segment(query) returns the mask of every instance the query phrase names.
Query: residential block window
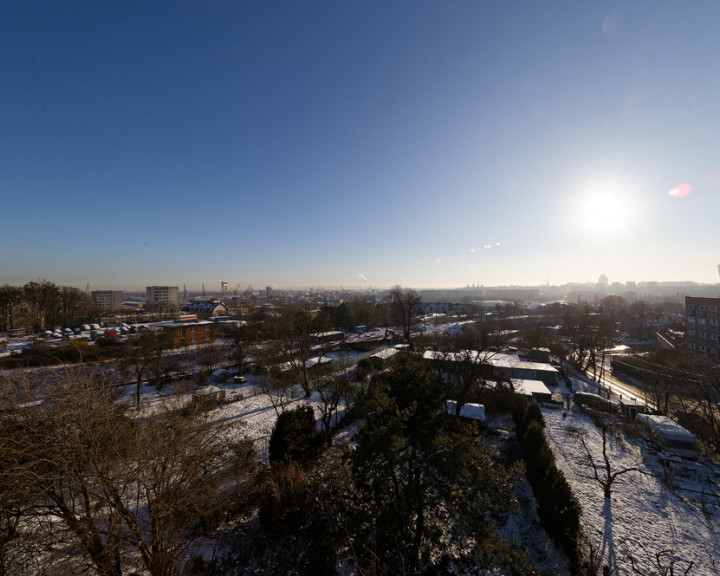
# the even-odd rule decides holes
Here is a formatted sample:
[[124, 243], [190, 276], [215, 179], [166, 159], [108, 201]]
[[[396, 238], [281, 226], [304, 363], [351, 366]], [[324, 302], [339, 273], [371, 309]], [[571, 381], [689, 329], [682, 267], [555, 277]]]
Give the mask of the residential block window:
[[191, 337], [191, 343], [195, 343], [197, 341], [196, 337]]
[[191, 328], [191, 332], [196, 332], [197, 328], [196, 326], [192, 326]]

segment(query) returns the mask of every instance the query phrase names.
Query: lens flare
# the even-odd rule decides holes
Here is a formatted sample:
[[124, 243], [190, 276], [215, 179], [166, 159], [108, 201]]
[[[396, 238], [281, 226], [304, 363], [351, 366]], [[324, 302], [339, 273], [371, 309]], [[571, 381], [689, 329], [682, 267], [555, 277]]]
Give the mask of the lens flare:
[[686, 183], [681, 183], [676, 186], [669, 191], [669, 196], [676, 198], [681, 198], [689, 195], [691, 191], [691, 186]]

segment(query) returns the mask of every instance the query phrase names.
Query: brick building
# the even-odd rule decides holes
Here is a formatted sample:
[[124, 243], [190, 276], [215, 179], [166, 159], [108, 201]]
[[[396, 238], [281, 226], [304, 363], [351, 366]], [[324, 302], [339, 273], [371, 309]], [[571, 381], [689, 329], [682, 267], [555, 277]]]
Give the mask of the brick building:
[[187, 346], [213, 343], [215, 340], [215, 323], [211, 321], [199, 320], [193, 321], [177, 321], [170, 323], [162, 324], [162, 329], [172, 332], [174, 336], [174, 346]]

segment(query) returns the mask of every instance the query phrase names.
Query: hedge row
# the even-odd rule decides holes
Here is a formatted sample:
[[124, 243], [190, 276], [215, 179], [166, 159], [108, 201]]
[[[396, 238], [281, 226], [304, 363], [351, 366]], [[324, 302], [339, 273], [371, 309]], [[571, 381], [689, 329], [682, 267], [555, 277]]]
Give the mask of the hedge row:
[[571, 572], [577, 575], [580, 571], [580, 520], [581, 508], [562, 472], [556, 466], [554, 456], [546, 438], [542, 414], [537, 404], [524, 398], [519, 398], [513, 412], [517, 438], [526, 464], [528, 477], [538, 504], [538, 514], [543, 526], [550, 536], [565, 552], [569, 560]]
[[90, 362], [102, 359], [107, 356], [105, 350], [99, 347], [71, 343], [55, 347], [45, 346], [36, 346], [23, 350], [18, 354], [0, 359], [0, 368], [20, 368], [49, 366], [67, 363]]

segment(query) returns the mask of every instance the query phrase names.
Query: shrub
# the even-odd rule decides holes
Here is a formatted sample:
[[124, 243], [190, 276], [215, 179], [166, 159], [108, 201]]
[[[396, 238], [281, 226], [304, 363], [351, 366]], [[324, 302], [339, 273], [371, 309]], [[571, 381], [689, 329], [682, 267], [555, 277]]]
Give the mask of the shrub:
[[257, 456], [254, 443], [250, 437], [244, 437], [231, 445], [231, 466], [233, 470], [239, 474], [254, 473], [257, 463]]
[[301, 468], [294, 463], [277, 462], [259, 476], [258, 487], [259, 520], [261, 528], [267, 533], [278, 535], [296, 533], [306, 520], [307, 502], [308, 498], [307, 479]]
[[507, 414], [512, 412], [516, 402], [515, 397], [515, 393], [509, 388], [501, 386], [497, 388], [484, 391], [479, 400], [485, 407], [488, 414]]
[[569, 559], [571, 572], [577, 574], [579, 568], [580, 506], [563, 474], [556, 466], [554, 456], [546, 438], [542, 413], [537, 405], [524, 399], [519, 399], [513, 412], [517, 438], [526, 462], [528, 479], [532, 487], [538, 506], [538, 514], [543, 525], [551, 538], [561, 546]]
[[304, 467], [314, 460], [319, 453], [323, 444], [323, 434], [317, 430], [313, 409], [309, 406], [302, 406], [295, 409], [288, 410], [280, 414], [273, 429], [270, 439], [269, 448], [270, 462], [294, 462]]
[[360, 382], [365, 380], [372, 370], [372, 363], [368, 358], [364, 358], [359, 360], [356, 367], [355, 375], [356, 381]]

